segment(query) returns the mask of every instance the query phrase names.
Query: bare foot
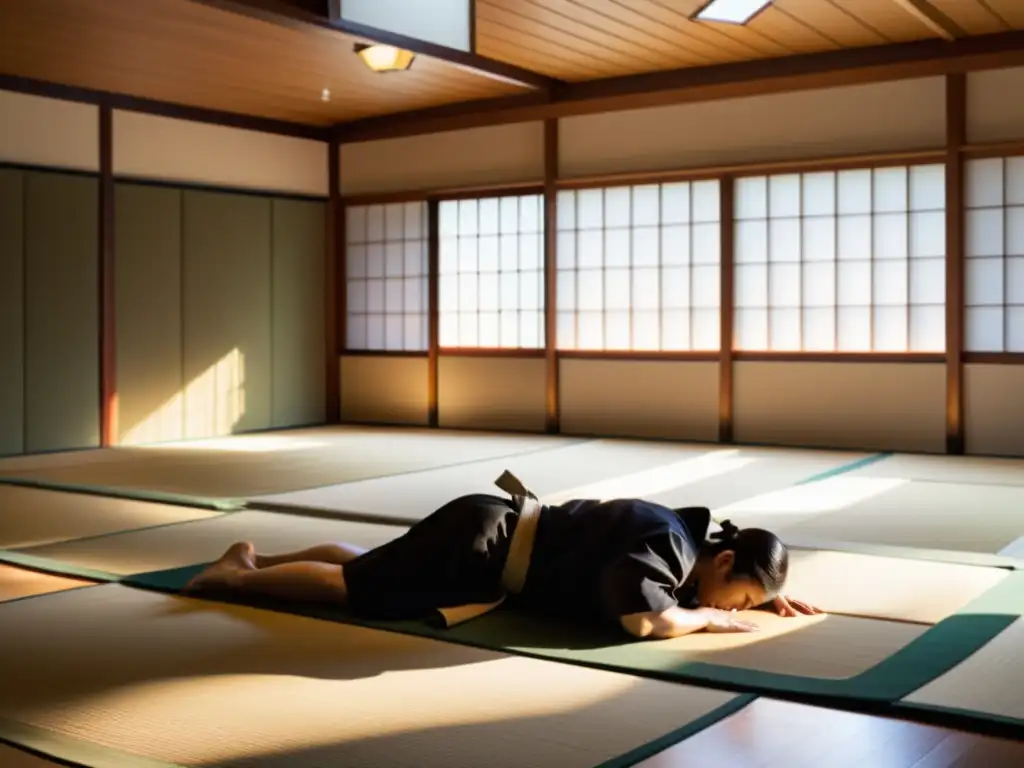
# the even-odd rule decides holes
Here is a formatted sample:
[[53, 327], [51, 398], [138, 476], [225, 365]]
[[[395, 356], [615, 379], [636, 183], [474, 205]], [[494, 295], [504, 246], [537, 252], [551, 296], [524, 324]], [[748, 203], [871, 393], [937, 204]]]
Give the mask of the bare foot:
[[255, 549], [250, 542], [239, 542], [232, 545], [219, 559], [193, 578], [183, 589], [182, 593], [187, 593], [223, 587], [229, 587], [233, 576], [240, 571], [254, 570]]

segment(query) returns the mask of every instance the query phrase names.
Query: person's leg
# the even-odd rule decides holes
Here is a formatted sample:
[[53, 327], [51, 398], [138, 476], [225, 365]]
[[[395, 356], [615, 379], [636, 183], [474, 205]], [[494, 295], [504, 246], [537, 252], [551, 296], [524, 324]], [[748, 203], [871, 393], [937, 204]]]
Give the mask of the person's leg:
[[364, 548], [344, 543], [329, 543], [316, 546], [303, 550], [275, 555], [266, 555], [254, 554], [254, 566], [259, 569], [297, 562], [315, 562], [342, 565], [353, 560], [368, 551]]
[[184, 589], [185, 593], [216, 591], [265, 596], [287, 601], [304, 602], [325, 602], [344, 604], [347, 598], [347, 590], [342, 567], [336, 564], [321, 562], [289, 562], [257, 569], [253, 563], [254, 555], [251, 544], [243, 542], [232, 546], [220, 559], [193, 579]]

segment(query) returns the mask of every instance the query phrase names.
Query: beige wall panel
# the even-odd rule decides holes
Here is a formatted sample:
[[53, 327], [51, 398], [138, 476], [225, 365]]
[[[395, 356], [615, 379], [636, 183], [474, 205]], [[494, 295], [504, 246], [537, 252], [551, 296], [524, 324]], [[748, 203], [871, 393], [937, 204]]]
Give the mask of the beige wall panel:
[[544, 173], [543, 122], [530, 122], [342, 145], [340, 155], [340, 176], [342, 193], [348, 195], [528, 182], [542, 182]]
[[272, 319], [273, 328], [272, 347], [272, 427], [284, 427], [322, 423], [325, 417], [325, 336], [324, 305], [325, 203], [281, 199], [273, 201], [273, 258], [271, 286], [273, 296]]
[[24, 198], [25, 175], [20, 171], [0, 168], [0, 456], [18, 454], [24, 450]]
[[441, 427], [528, 431], [544, 431], [546, 418], [546, 361], [542, 358], [501, 358], [440, 356], [438, 371], [438, 420]]
[[328, 195], [328, 146], [325, 142], [118, 110], [113, 115], [113, 170], [118, 176], [237, 188], [323, 196]]
[[190, 190], [184, 192], [183, 263], [183, 344], [185, 395], [185, 438], [200, 438], [269, 428], [271, 424], [272, 334], [271, 301], [271, 199], [259, 196]]
[[98, 106], [0, 90], [0, 162], [5, 162], [89, 171], [97, 171], [99, 167], [99, 113]]
[[121, 183], [116, 186], [115, 248], [116, 302], [116, 368], [119, 414], [119, 442], [130, 445], [182, 439], [184, 426], [184, 406], [182, 344], [182, 191], [176, 189]]
[[981, 71], [968, 74], [967, 102], [968, 106], [967, 137], [969, 142], [978, 143], [1024, 140], [1024, 67], [1006, 69]]
[[944, 79], [929, 78], [741, 98], [566, 118], [560, 122], [560, 173], [563, 178], [596, 174], [669, 170], [765, 161], [806, 159], [873, 152], [938, 148], [944, 144]]
[[562, 432], [569, 434], [686, 439], [712, 442], [718, 438], [718, 362], [639, 361], [564, 359], [560, 363], [560, 415]]
[[97, 446], [100, 438], [98, 262], [98, 223], [99, 185], [95, 177], [45, 172], [27, 173], [25, 205], [25, 452], [53, 451]]
[[368, 356], [348, 355], [340, 358], [341, 417], [343, 421], [372, 422], [397, 424], [426, 425], [429, 419], [428, 388], [428, 363], [426, 357], [386, 356]]
[[734, 435], [737, 442], [900, 451], [945, 452], [945, 368], [944, 364], [893, 363], [766, 362], [736, 362], [734, 386]]
[[967, 453], [985, 455], [1024, 456], [1024, 366], [1014, 365], [997, 365], [969, 364], [965, 366], [964, 419], [966, 449]]

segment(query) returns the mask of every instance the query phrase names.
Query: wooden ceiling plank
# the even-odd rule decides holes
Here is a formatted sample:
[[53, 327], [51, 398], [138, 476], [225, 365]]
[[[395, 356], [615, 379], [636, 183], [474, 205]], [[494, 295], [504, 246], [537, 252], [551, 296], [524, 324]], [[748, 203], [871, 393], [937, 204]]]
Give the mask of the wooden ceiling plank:
[[968, 35], [981, 35], [1009, 31], [1013, 28], [981, 0], [930, 0], [931, 4], [940, 12], [944, 14], [963, 29]]
[[[616, 48], [615, 41], [585, 28], [566, 28], [558, 26], [556, 18], [554, 25], [495, 3], [479, 2], [477, 20], [478, 28], [489, 22], [494, 22], [534, 40], [534, 44], [538, 49], [556, 51], [567, 50], [575, 54], [594, 57], [603, 62], [616, 63], [620, 71], [634, 72], [647, 70], [657, 66], [649, 59], [632, 51]], [[524, 6], [518, 8], [523, 11]]]
[[344, 141], [350, 142], [490, 125], [729, 98], [932, 76], [978, 69], [1024, 66], [1024, 31], [968, 38], [951, 43], [932, 39], [897, 45], [880, 46], [668, 72], [578, 83], [543, 101], [519, 99], [492, 100], [485, 105], [464, 105], [372, 119], [340, 126]]
[[931, 32], [916, 19], [894, 3], [893, 0], [829, 0], [832, 4], [864, 22], [884, 32], [891, 41], [897, 43], [905, 43], [932, 38]]
[[753, 18], [747, 25], [750, 29], [764, 33], [777, 40], [795, 53], [814, 53], [831, 50], [837, 50], [843, 46], [823, 34], [810, 23], [790, 14], [774, 3]]
[[493, 58], [512, 61], [517, 60], [528, 61], [532, 68], [562, 79], [591, 79], [612, 76], [618, 71], [614, 64], [599, 61], [584, 54], [563, 47], [557, 48], [540, 44], [518, 31], [493, 22], [477, 26], [477, 47]]
[[1012, 29], [1024, 29], [1024, 4], [1017, 0], [983, 0], [983, 3], [989, 11], [995, 15], [1008, 25]]
[[948, 41], [953, 41], [967, 35], [966, 31], [944, 13], [938, 9], [927, 0], [892, 0], [898, 5], [919, 21], [936, 35]]
[[819, 4], [811, 5], [801, 0], [774, 0], [774, 6], [791, 16], [813, 27], [840, 47], [858, 47], [884, 44], [891, 41], [875, 27], [828, 0], [823, 0]]
[[449, 48], [413, 38], [341, 20], [334, 20], [282, 3], [278, 0], [188, 0], [193, 2], [286, 26], [303, 28], [316, 27], [342, 32], [349, 35], [409, 50], [421, 55], [438, 59], [483, 75], [542, 90], [550, 90], [560, 85], [557, 81], [534, 72], [502, 62], [492, 61], [476, 54]]
[[675, 66], [676, 57], [627, 37], [634, 31], [620, 25], [610, 24], [598, 14], [557, 0], [543, 0], [543, 4], [534, 0], [487, 0], [479, 5], [488, 7], [488, 12], [499, 11], [506, 17], [517, 17], [528, 26], [538, 30], [545, 27], [551, 31], [594, 43], [609, 51], [626, 56], [641, 64], [642, 69], [653, 70], [666, 66]]
[[693, 19], [693, 15], [701, 5], [681, 7], [676, 0], [618, 0], [631, 5], [642, 5], [651, 15], [662, 19], [670, 25], [675, 25], [692, 37], [699, 39], [719, 50], [730, 51], [732, 60], [746, 60], [785, 53], [785, 49], [774, 42], [752, 33], [745, 26], [707, 23]]
[[746, 40], [732, 36], [724, 29], [715, 26], [694, 22], [689, 15], [689, 11], [685, 11], [673, 0], [668, 0], [668, 5], [656, 0], [609, 0], [612, 2], [660, 25], [664, 32], [685, 38], [685, 44], [696, 52], [706, 54], [711, 58], [720, 61], [731, 61], [746, 60], [774, 53], [771, 46], [760, 46], [752, 45]]
[[585, 0], [586, 5], [578, 0], [544, 0], [548, 6], [571, 6], [575, 6], [582, 10], [589, 9], [605, 18], [604, 24], [611, 28], [622, 28], [625, 34], [644, 45], [671, 53], [680, 64], [689, 63], [704, 65], [723, 62], [723, 52], [714, 46], [689, 35], [684, 25], [673, 28], [646, 14], [617, 0]]

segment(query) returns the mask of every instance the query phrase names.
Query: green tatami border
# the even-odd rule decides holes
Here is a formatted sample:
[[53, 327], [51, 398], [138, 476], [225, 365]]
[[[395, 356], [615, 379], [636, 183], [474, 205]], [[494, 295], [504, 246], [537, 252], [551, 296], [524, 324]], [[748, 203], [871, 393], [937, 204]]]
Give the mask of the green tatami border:
[[837, 476], [851, 472], [881, 461], [894, 455], [893, 452], [881, 452], [863, 457], [822, 472], [818, 473], [796, 483], [794, 487], [821, 481]]
[[745, 708], [759, 697], [752, 694], [737, 694], [733, 698], [698, 718], [668, 733], [629, 752], [599, 764], [593, 768], [628, 768], [667, 749], [676, 745], [714, 725]]
[[159, 761], [106, 747], [95, 743], [65, 735], [51, 730], [0, 717], [0, 741], [45, 758], [84, 768], [186, 768], [181, 765]]
[[6, 549], [0, 549], [0, 563], [22, 567], [26, 569], [61, 576], [79, 577], [88, 580], [106, 583], [122, 581], [124, 576], [100, 570], [81, 567], [52, 558], [33, 555], [18, 551]]
[[[723, 688], [743, 693], [790, 698], [812, 704], [879, 708], [891, 705], [951, 669], [985, 645], [1018, 617], [1020, 604], [1024, 602], [1024, 573], [1014, 573], [962, 610], [937, 624], [888, 658], [862, 673], [847, 679], [825, 679], [758, 671], [703, 662], [684, 662], [670, 668], [644, 662], [644, 641], [623, 643], [621, 635], [567, 626], [501, 609], [450, 629], [439, 629], [418, 621], [386, 622], [359, 620], [337, 609], [323, 606], [244, 601], [254, 607], [440, 640], [485, 649], [676, 682]], [[122, 578], [124, 585], [176, 594], [205, 564]]]
[[156, 503], [222, 511], [237, 511], [245, 508], [244, 499], [222, 498], [211, 498], [130, 488], [66, 483], [9, 476], [2, 476], [0, 480], [0, 485], [10, 485], [49, 491], [63, 492]]

